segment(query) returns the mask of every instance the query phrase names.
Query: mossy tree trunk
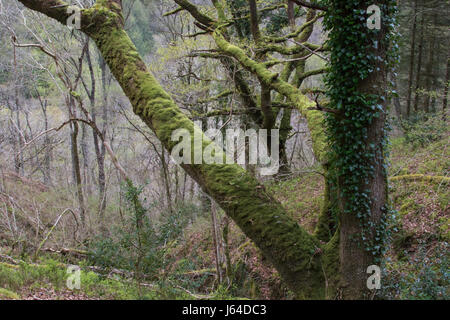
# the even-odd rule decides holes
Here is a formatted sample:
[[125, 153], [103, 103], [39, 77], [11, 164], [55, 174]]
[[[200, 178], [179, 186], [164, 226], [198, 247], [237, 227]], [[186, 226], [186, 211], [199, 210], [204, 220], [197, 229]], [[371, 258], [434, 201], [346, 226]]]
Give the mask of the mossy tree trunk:
[[[341, 214], [340, 219], [340, 269], [344, 290], [344, 298], [367, 298], [372, 294], [367, 287], [367, 268], [371, 265], [380, 265], [382, 251], [376, 248], [376, 245], [381, 243], [383, 228], [388, 208], [388, 194], [387, 175], [385, 157], [385, 151], [387, 104], [386, 94], [387, 90], [387, 68], [386, 64], [388, 47], [385, 46], [383, 39], [387, 31], [384, 25], [377, 35], [378, 46], [373, 54], [382, 58], [374, 67], [374, 71], [365, 79], [359, 83], [358, 90], [368, 96], [373, 95], [380, 97], [377, 102], [381, 110], [372, 120], [367, 127], [367, 139], [363, 142], [368, 146], [373, 146], [374, 152], [369, 164], [372, 168], [372, 174], [360, 177], [360, 184], [366, 188], [369, 199], [369, 215], [362, 225], [356, 211], [352, 214]], [[367, 245], [361, 245], [355, 244], [354, 237], [366, 231], [368, 238]], [[364, 1], [367, 6], [371, 5], [372, 1]]]

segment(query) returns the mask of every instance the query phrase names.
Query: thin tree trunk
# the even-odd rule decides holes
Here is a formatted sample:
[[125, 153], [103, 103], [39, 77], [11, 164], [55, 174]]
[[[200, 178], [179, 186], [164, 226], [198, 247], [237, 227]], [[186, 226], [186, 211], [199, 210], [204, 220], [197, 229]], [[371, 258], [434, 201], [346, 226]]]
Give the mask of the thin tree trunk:
[[15, 112], [13, 107], [11, 107], [10, 110], [10, 121], [8, 122], [9, 126], [10, 136], [11, 143], [13, 147], [14, 161], [14, 168], [16, 175], [20, 175], [21, 162], [20, 159], [20, 148], [18, 140], [19, 140], [17, 129], [15, 127], [13, 121], [13, 117]]
[[[98, 171], [97, 184], [98, 182], [98, 197], [99, 201], [98, 212], [101, 221], [103, 221], [105, 208], [106, 208], [106, 201], [105, 197], [106, 189], [105, 164], [105, 152], [103, 144], [99, 140], [98, 132], [92, 128], [93, 141]], [[86, 51], [86, 60], [88, 65], [91, 83], [90, 91], [86, 86], [85, 89], [90, 101], [91, 116], [94, 123], [97, 121], [97, 113], [95, 100], [96, 94], [96, 80], [90, 52], [89, 42], [88, 41]], [[102, 74], [102, 81], [104, 100], [106, 96], [105, 89], [105, 66], [100, 63]], [[107, 125], [103, 122], [103, 129]], [[101, 56], [98, 60], [102, 61]], [[103, 107], [106, 108], [106, 103]], [[106, 131], [102, 130], [103, 134]]]
[[183, 171], [182, 170], [183, 178], [183, 184], [181, 196], [181, 202], [184, 203], [185, 199], [186, 190], [187, 180], [187, 176], [185, 172]]
[[424, 11], [420, 14], [422, 15], [421, 20], [421, 29], [419, 41], [418, 54], [417, 66], [416, 79], [415, 93], [414, 102], [414, 110], [417, 114], [418, 110], [418, 108], [420, 97], [420, 93], [419, 91], [420, 87], [422, 63], [423, 50], [424, 36]]
[[290, 0], [288, 0], [288, 4], [287, 11], [288, 19], [291, 30], [294, 30], [295, 24], [295, 15], [294, 6], [294, 2]]
[[[100, 144], [98, 156], [99, 170], [99, 178], [98, 176], [99, 184], [99, 202], [100, 200], [99, 209], [99, 217], [103, 223], [106, 206], [106, 178], [104, 166], [105, 152], [105, 148], [103, 144]], [[108, 119], [107, 103], [106, 80], [106, 62], [100, 57], [101, 80], [102, 86], [103, 101], [102, 108], [103, 112], [102, 113], [103, 126], [102, 133], [106, 139], [106, 130]]]
[[[46, 133], [45, 132], [44, 141], [45, 150], [44, 161], [44, 184], [48, 186], [52, 186], [51, 171], [51, 167], [52, 151], [51, 140], [50, 136], [48, 132], [48, 125], [47, 104], [47, 100], [42, 101], [44, 102], [41, 101], [41, 106], [44, 117], [44, 129]], [[40, 101], [40, 96], [39, 99]]]
[[226, 214], [223, 219], [222, 237], [223, 237], [223, 248], [225, 259], [226, 274], [228, 282], [229, 283], [230, 283], [232, 276], [231, 258], [230, 256], [229, 235], [229, 228], [230, 222], [229, 218]]
[[216, 268], [218, 282], [220, 285], [223, 281], [223, 273], [221, 265], [221, 260], [220, 240], [218, 237], [218, 229], [217, 222], [216, 209], [216, 205], [214, 201], [211, 201], [211, 207], [212, 229], [212, 234], [214, 249]]
[[434, 17], [434, 24], [429, 28], [432, 29], [427, 32], [431, 33], [431, 35], [429, 43], [428, 60], [426, 68], [426, 82], [425, 87], [427, 92], [426, 93], [424, 105], [425, 112], [428, 113], [430, 112], [430, 105], [433, 87], [433, 72], [435, 53], [434, 49], [435, 45], [435, 37], [433, 27], [436, 23], [436, 14]]
[[83, 159], [83, 179], [86, 190], [86, 193], [88, 196], [91, 195], [91, 181], [89, 171], [89, 151], [87, 145], [87, 126], [84, 122], [81, 125], [82, 132], [81, 139], [81, 148]]
[[161, 151], [161, 156], [162, 172], [162, 176], [164, 183], [166, 198], [168, 208], [171, 213], [173, 213], [172, 200], [171, 192], [170, 188], [169, 173], [168, 167], [165, 158], [165, 152], [166, 152], [163, 147]]
[[392, 80], [394, 89], [396, 93], [392, 100], [393, 100], [394, 108], [398, 118], [401, 119], [402, 117], [402, 110], [400, 100], [400, 98], [398, 94], [398, 83], [397, 78], [396, 76], [391, 74], [391, 75], [393, 78]]
[[174, 169], [175, 186], [174, 195], [174, 202], [176, 206], [179, 201], [179, 191], [180, 187], [179, 174], [178, 166], [175, 166]]
[[[15, 78], [14, 79], [14, 105], [15, 105], [14, 109], [16, 117], [16, 125], [14, 126], [17, 132], [15, 136], [17, 139], [17, 145], [15, 142], [14, 144], [17, 148], [18, 152], [15, 155], [15, 168], [16, 174], [24, 176], [24, 166], [22, 149], [23, 143], [21, 136], [21, 126], [19, 104], [19, 78], [18, 80], [19, 74], [17, 68], [16, 48], [13, 44], [13, 54], [14, 74]], [[14, 121], [12, 117], [11, 116], [11, 121]]]
[[445, 121], [446, 117], [447, 107], [448, 97], [448, 93], [450, 77], [450, 57], [447, 58], [446, 74], [444, 87], [443, 98], [442, 110], [443, 114], [443, 118]]
[[257, 10], [256, 0], [248, 0], [249, 4], [250, 14], [250, 21], [251, 31], [254, 39], [256, 43], [257, 42], [259, 41], [260, 35], [258, 19]]
[[411, 36], [410, 60], [408, 80], [407, 102], [406, 109], [406, 114], [409, 119], [411, 112], [411, 97], [412, 93], [414, 65], [415, 55], [415, 45], [417, 18], [417, 0], [414, 0], [413, 17]]
[[[79, 127], [77, 122], [72, 122], [71, 125], [70, 139], [71, 145], [72, 170], [73, 174], [73, 178], [76, 185], [76, 192], [79, 204], [80, 216], [83, 227], [87, 226], [86, 225], [86, 212], [84, 200], [80, 163], [77, 138], [78, 138]], [[68, 103], [72, 105], [68, 107], [72, 116], [74, 111], [73, 106], [73, 98], [69, 96]]]

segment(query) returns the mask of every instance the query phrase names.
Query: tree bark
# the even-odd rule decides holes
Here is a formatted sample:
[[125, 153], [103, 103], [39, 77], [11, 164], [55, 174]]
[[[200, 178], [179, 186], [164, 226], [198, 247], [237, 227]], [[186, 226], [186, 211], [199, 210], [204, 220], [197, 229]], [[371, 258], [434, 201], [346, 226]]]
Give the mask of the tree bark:
[[84, 122], [81, 125], [82, 132], [81, 137], [81, 149], [83, 160], [83, 179], [86, 191], [88, 198], [91, 194], [91, 181], [89, 173], [89, 152], [87, 144], [87, 126]]
[[414, 68], [415, 52], [415, 40], [416, 34], [417, 16], [417, 0], [414, 0], [413, 17], [411, 36], [410, 60], [409, 71], [408, 82], [407, 101], [406, 110], [406, 114], [408, 118], [410, 117], [411, 109], [411, 103], [412, 85]]
[[444, 85], [443, 100], [442, 108], [443, 116], [444, 121], [446, 118], [447, 107], [448, 97], [448, 93], [450, 77], [450, 57], [447, 58], [446, 72], [445, 83]]
[[216, 211], [216, 205], [214, 201], [211, 201], [211, 205], [210, 210], [211, 208], [212, 230], [212, 235], [214, 248], [215, 260], [217, 276], [218, 284], [220, 285], [223, 281], [222, 258], [221, 245], [221, 241], [219, 237], [218, 236], [218, 229]]
[[250, 14], [250, 23], [252, 35], [255, 42], [259, 42], [260, 35], [257, 10], [256, 0], [248, 0], [249, 4]]
[[433, 24], [427, 32], [431, 34], [429, 42], [428, 59], [426, 67], [426, 82], [425, 86], [427, 93], [426, 91], [424, 106], [425, 112], [428, 113], [430, 112], [430, 105], [433, 87], [433, 72], [435, 53], [435, 36], [433, 28], [433, 25], [436, 25], [436, 15], [434, 15], [434, 20]]
[[[98, 160], [99, 168], [99, 174], [98, 178], [99, 182], [99, 214], [101, 221], [103, 221], [106, 207], [106, 195], [106, 178], [104, 166], [105, 153], [105, 149], [104, 144], [100, 144], [97, 156]], [[103, 122], [102, 135], [106, 138], [106, 131], [108, 120], [107, 101], [106, 70], [106, 63], [100, 56], [101, 79], [103, 100], [102, 107], [102, 118]]]
[[450, 56], [448, 56], [447, 59], [447, 66], [445, 74], [444, 92], [442, 95], [442, 116], [444, 120], [445, 120], [447, 109], [448, 93], [448, 89], [450, 78]]
[[[99, 136], [96, 130], [92, 127], [92, 133], [98, 171], [97, 184], [98, 182], [98, 197], [99, 201], [98, 212], [101, 221], [103, 220], [106, 204], [105, 193], [106, 188], [105, 165], [105, 149], [103, 144], [99, 140]], [[95, 123], [97, 119], [97, 113], [95, 100], [96, 92], [96, 80], [92, 62], [91, 54], [90, 53], [89, 43], [88, 41], [86, 51], [86, 59], [88, 66], [90, 76], [91, 84], [89, 91], [87, 86], [84, 86], [86, 92], [89, 98], [90, 104], [91, 114], [93, 122]], [[106, 79], [104, 79], [104, 68], [102, 68], [102, 84], [106, 82]], [[103, 91], [107, 90], [106, 89], [106, 83], [103, 87]], [[103, 108], [107, 108], [106, 103], [105, 102]], [[105, 101], [106, 93], [103, 92]], [[104, 128], [106, 124], [104, 122], [102, 127]], [[106, 131], [102, 128], [102, 134]]]
[[[372, 174], [358, 175], [361, 190], [367, 190], [369, 209], [369, 215], [362, 218], [358, 216], [358, 212], [345, 212], [346, 203], [351, 200], [340, 196], [339, 228], [340, 232], [339, 237], [340, 274], [339, 295], [344, 299], [368, 299], [372, 293], [367, 287], [367, 268], [371, 265], [376, 265], [381, 258], [380, 251], [367, 250], [367, 244], [377, 243], [375, 238], [382, 236], [377, 233], [377, 228], [381, 226], [386, 213], [387, 197], [387, 179], [385, 167], [384, 143], [385, 139], [385, 130], [387, 111], [387, 100], [380, 98], [376, 103], [382, 107], [380, 111], [367, 126], [367, 138], [363, 141], [367, 148], [372, 145], [374, 149], [374, 155], [370, 157], [370, 164], [373, 168]], [[379, 45], [370, 49], [370, 53], [383, 58], [373, 66], [374, 71], [369, 73], [368, 77], [358, 83], [357, 88], [358, 92], [367, 96], [374, 95], [380, 97], [386, 97], [388, 70], [385, 62], [387, 58], [387, 47], [382, 43], [386, 34], [387, 26], [382, 24], [381, 29], [373, 36]], [[339, 176], [338, 181], [339, 190], [343, 190], [347, 177]], [[362, 9], [367, 7], [373, 3], [368, 0], [361, 4]], [[361, 107], [368, 108], [363, 103]], [[362, 239], [363, 233], [367, 239]]]
[[419, 41], [418, 54], [417, 66], [416, 79], [415, 93], [414, 102], [414, 110], [417, 114], [418, 111], [418, 107], [420, 98], [420, 93], [419, 93], [421, 77], [422, 61], [423, 52], [424, 34], [424, 12], [422, 12], [421, 15], [421, 28]]
[[[70, 139], [71, 145], [71, 152], [72, 164], [73, 178], [76, 185], [76, 192], [79, 204], [80, 216], [83, 228], [86, 224], [86, 212], [84, 200], [82, 181], [79, 155], [77, 138], [78, 138], [79, 127], [77, 122], [72, 122], [71, 125]], [[73, 114], [73, 97], [68, 97], [68, 104], [72, 104], [72, 106], [69, 106], [69, 110], [71, 117]]]
[[51, 166], [52, 152], [51, 139], [49, 133], [47, 132], [49, 128], [48, 127], [47, 103], [47, 100], [42, 101], [42, 100], [39, 94], [38, 96], [41, 108], [44, 118], [44, 131], [45, 129], [44, 142], [45, 150], [43, 167], [43, 180], [45, 185], [50, 186], [52, 185], [51, 172]]

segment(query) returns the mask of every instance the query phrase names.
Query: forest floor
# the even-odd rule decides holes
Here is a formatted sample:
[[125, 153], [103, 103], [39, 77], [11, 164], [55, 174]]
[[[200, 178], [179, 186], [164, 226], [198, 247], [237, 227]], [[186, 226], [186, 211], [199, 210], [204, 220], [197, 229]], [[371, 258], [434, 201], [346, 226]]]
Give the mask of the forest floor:
[[[217, 286], [215, 279], [214, 253], [208, 216], [199, 218], [186, 227], [180, 238], [172, 244], [166, 254], [173, 257], [173, 263], [165, 268], [164, 280], [138, 284], [135, 280], [110, 272], [94, 272], [89, 267], [89, 261], [68, 256], [61, 257], [50, 253], [41, 254], [36, 262], [24, 257], [14, 257], [12, 262], [8, 255], [12, 252], [10, 247], [0, 245], [0, 299], [161, 299], [228, 299], [236, 297], [254, 299], [290, 299], [290, 293], [283, 285], [277, 272], [269, 266], [256, 248], [233, 223], [230, 224], [229, 241], [232, 283]], [[448, 135], [438, 141], [413, 147], [402, 138], [391, 139], [390, 197], [395, 211], [390, 224], [391, 240], [386, 256], [380, 298], [389, 299], [450, 299], [450, 283], [448, 245], [450, 238], [450, 193], [449, 184], [439, 177], [448, 177], [450, 170], [450, 139]], [[312, 168], [294, 178], [267, 186], [283, 204], [291, 215], [310, 232], [314, 231], [320, 209], [323, 192], [323, 177]], [[27, 203], [31, 193], [40, 193], [41, 205], [58, 207], [59, 197], [37, 182], [27, 181], [10, 176], [10, 180], [23, 187], [16, 187], [15, 200], [24, 207], [35, 208], [37, 204]], [[79, 290], [67, 290], [67, 264], [76, 264], [81, 266], [81, 284]], [[223, 215], [219, 214], [220, 221], [224, 222]]]

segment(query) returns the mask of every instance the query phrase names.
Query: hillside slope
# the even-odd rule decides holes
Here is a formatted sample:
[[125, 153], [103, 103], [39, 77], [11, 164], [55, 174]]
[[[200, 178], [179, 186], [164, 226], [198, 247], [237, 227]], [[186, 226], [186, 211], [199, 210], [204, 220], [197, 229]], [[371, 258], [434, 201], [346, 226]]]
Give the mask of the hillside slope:
[[[140, 289], [121, 276], [108, 281], [107, 274], [100, 276], [87, 272], [81, 292], [71, 295], [62, 286], [66, 276], [62, 267], [58, 269], [56, 261], [40, 256], [43, 272], [31, 271], [36, 269], [25, 265], [13, 266], [5, 260], [0, 267], [0, 299], [42, 297], [40, 298], [81, 299], [93, 298], [108, 299], [133, 298], [213, 298], [288, 299], [292, 296], [283, 285], [276, 271], [269, 266], [256, 248], [233, 223], [218, 211], [217, 215], [220, 236], [225, 235], [227, 241], [223, 241], [221, 267], [227, 271], [222, 284], [217, 284], [215, 258], [210, 216], [201, 215], [193, 222], [188, 224], [178, 238], [163, 247], [164, 258], [167, 262], [152, 281], [152, 288]], [[449, 174], [450, 170], [450, 136], [446, 137], [423, 147], [414, 148], [402, 138], [393, 139], [391, 148], [390, 195], [392, 203], [397, 212], [391, 222], [391, 244], [387, 252], [380, 297], [388, 299], [450, 299], [448, 242], [450, 238]], [[38, 183], [6, 173], [3, 177], [3, 188], [0, 201], [14, 210], [22, 221], [35, 229], [36, 221], [44, 221], [47, 229], [64, 207], [69, 205], [65, 196]], [[321, 204], [323, 192], [323, 176], [312, 168], [307, 172], [289, 180], [267, 186], [283, 204], [291, 215], [310, 232], [314, 230]], [[0, 254], [18, 254], [17, 249], [11, 248], [7, 233], [2, 231], [3, 245], [0, 249]], [[49, 243], [62, 246], [66, 243], [74, 243], [64, 238], [63, 232], [56, 231]], [[74, 256], [53, 257], [63, 262], [77, 263], [86, 266], [91, 262], [88, 256], [81, 262]], [[71, 217], [60, 228], [73, 228], [75, 223]], [[25, 212], [39, 212], [39, 219], [30, 214]], [[45, 228], [37, 227], [36, 233], [42, 233]], [[53, 280], [49, 271], [56, 270]], [[32, 235], [29, 231], [21, 237]]]

